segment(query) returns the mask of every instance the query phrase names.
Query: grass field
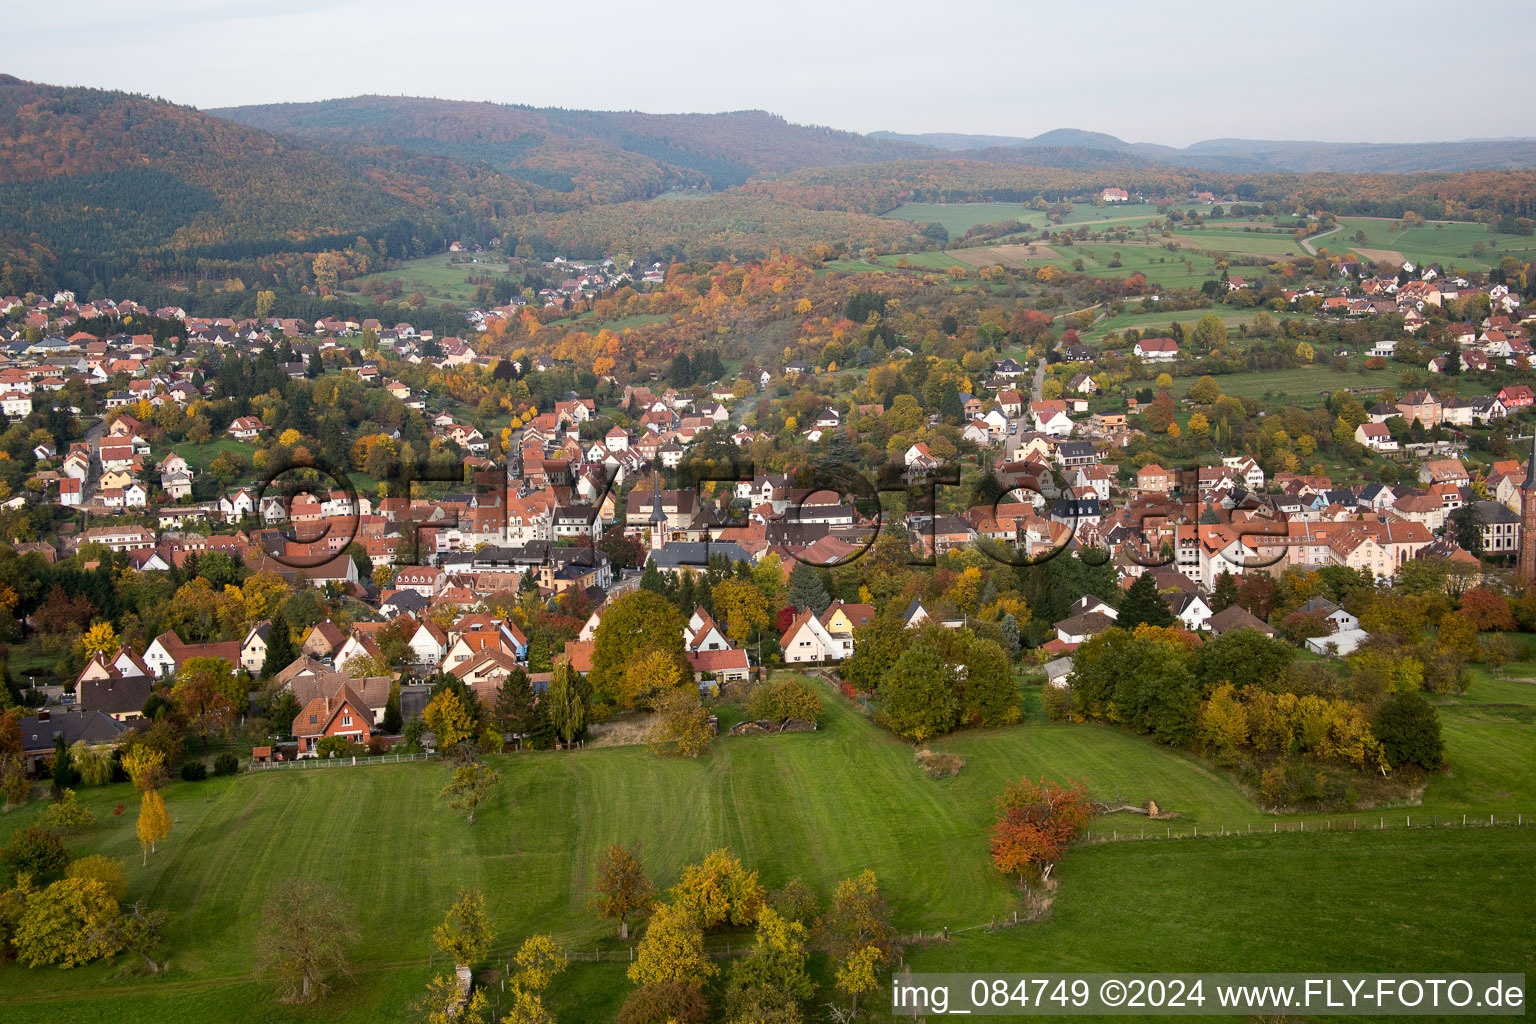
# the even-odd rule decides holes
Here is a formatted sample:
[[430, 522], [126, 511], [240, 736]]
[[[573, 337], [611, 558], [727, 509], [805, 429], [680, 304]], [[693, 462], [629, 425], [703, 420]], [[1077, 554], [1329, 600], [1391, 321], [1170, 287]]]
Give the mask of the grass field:
[[[1536, 237], [1495, 234], [1486, 225], [1468, 222], [1430, 222], [1410, 228], [1394, 227], [1398, 222], [1383, 218], [1346, 217], [1339, 220], [1340, 232], [1317, 240], [1314, 244], [1336, 253], [1362, 249], [1394, 251], [1417, 263], [1432, 262], [1475, 270], [1486, 270], [1497, 265], [1504, 255], [1514, 255], [1526, 261], [1536, 254]], [[1356, 231], [1365, 233], [1366, 242], [1355, 242]], [[1485, 251], [1480, 255], [1473, 250], [1480, 242]]]
[[477, 287], [466, 282], [467, 275], [492, 278], [508, 276], [507, 264], [489, 255], [477, 257], [483, 262], [473, 263], [462, 262], [450, 263], [452, 259], [465, 260], [466, 254], [441, 253], [413, 260], [404, 261], [379, 272], [347, 281], [346, 290], [361, 295], [362, 283], [369, 280], [390, 281], [398, 279], [402, 282], [401, 299], [419, 291], [432, 303], [449, 302], [461, 305], [471, 304]]
[[[619, 946], [584, 906], [593, 857], [608, 843], [643, 841], [646, 867], [663, 887], [710, 849], [728, 845], [772, 887], [800, 874], [824, 899], [838, 880], [870, 867], [882, 879], [902, 931], [973, 927], [1013, 912], [1014, 890], [989, 866], [984, 845], [992, 799], [1007, 780], [1026, 773], [1086, 779], [1095, 798], [1132, 803], [1156, 798], [1184, 828], [1272, 822], [1228, 778], [1194, 758], [1106, 727], [1032, 724], [955, 736], [934, 745], [968, 759], [960, 777], [935, 783], [918, 771], [910, 751], [834, 697], [819, 733], [724, 739], [700, 762], [657, 759], [634, 747], [500, 758], [504, 778], [473, 827], [435, 801], [448, 769], [424, 763], [273, 772], [166, 787], [175, 830], [146, 868], [138, 866], [132, 791], [125, 785], [81, 791], [100, 824], [69, 842], [74, 853], [103, 852], [126, 859], [131, 899], [174, 911], [165, 946], [170, 968], [157, 980], [124, 979], [101, 965], [61, 972], [0, 965], [0, 1021], [398, 1021], [425, 984], [431, 929], [460, 885], [484, 888], [505, 949], [538, 930], [578, 949]], [[1536, 887], [1527, 868], [1536, 852], [1536, 829], [1501, 828], [1113, 843], [1076, 849], [1059, 870], [1062, 886], [1050, 921], [992, 933], [977, 931], [911, 955], [916, 969], [1142, 968], [1367, 969], [1410, 948], [1422, 969], [1525, 969], [1532, 951], [1511, 946]], [[252, 938], [267, 891], [292, 875], [334, 884], [347, 895], [366, 940], [356, 955], [356, 980], [316, 1008], [278, 1008], [252, 970]], [[1513, 704], [1536, 712], [1536, 687], [1492, 680], [1447, 715], [1455, 785], [1428, 794], [1438, 807], [1532, 806], [1532, 723], [1483, 720]], [[610, 1021], [629, 989], [622, 963], [577, 963], [558, 983], [550, 1006], [561, 1021]], [[1460, 760], [1507, 748], [1508, 754], [1460, 774]], [[36, 804], [7, 816], [5, 832], [40, 813]], [[1146, 819], [1119, 813], [1099, 824], [1132, 823]]]
[[[1327, 391], [1398, 385], [1398, 371], [1392, 369], [1338, 372], [1325, 364], [1315, 363], [1309, 366], [1292, 369], [1265, 370], [1217, 376], [1216, 380], [1225, 394], [1306, 408], [1324, 404]], [[1174, 379], [1172, 392], [1175, 397], [1182, 397], [1199, 377], [1180, 377]]]

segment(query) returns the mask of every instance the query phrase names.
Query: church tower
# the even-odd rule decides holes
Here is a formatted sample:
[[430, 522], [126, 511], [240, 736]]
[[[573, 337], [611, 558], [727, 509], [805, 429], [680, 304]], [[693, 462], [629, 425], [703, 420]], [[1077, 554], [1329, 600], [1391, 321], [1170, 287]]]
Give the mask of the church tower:
[[1532, 452], [1526, 477], [1521, 487], [1521, 519], [1517, 568], [1518, 578], [1529, 583], [1536, 582], [1536, 429], [1533, 429]]
[[650, 527], [651, 531], [650, 544], [652, 551], [658, 551], [664, 546], [667, 529], [667, 518], [663, 508], [663, 500], [660, 487], [660, 471], [658, 467], [655, 471], [652, 500], [653, 509], [650, 518]]

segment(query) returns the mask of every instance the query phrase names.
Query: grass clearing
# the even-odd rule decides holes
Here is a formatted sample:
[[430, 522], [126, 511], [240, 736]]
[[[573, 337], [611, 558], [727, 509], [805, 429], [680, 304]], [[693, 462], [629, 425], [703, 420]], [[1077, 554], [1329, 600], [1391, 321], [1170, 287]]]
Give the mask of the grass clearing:
[[467, 306], [473, 302], [477, 286], [465, 281], [470, 276], [491, 278], [508, 277], [510, 272], [506, 263], [492, 254], [473, 256], [463, 253], [441, 253], [400, 262], [383, 270], [346, 281], [346, 291], [360, 295], [364, 281], [402, 281], [400, 297], [404, 298], [418, 292], [434, 303], [447, 302]]
[[[647, 871], [663, 888], [710, 849], [728, 845], [772, 887], [800, 874], [825, 899], [838, 880], [870, 867], [881, 878], [903, 932], [974, 926], [1012, 915], [1017, 894], [990, 866], [984, 841], [994, 798], [1007, 780], [1026, 774], [1085, 779], [1096, 799], [1137, 804], [1151, 798], [1180, 815], [1179, 827], [1273, 822], [1231, 780], [1201, 760], [1105, 726], [1036, 723], [958, 734], [931, 745], [967, 759], [959, 777], [930, 781], [902, 744], [826, 690], [826, 719], [817, 733], [724, 738], [699, 762], [655, 758], [634, 747], [499, 757], [503, 778], [472, 827], [435, 799], [448, 768], [426, 763], [290, 770], [166, 786], [173, 835], [142, 868], [134, 835], [135, 795], [126, 784], [80, 792], [100, 824], [67, 842], [76, 855], [98, 851], [125, 859], [131, 899], [174, 910], [164, 949], [171, 966], [159, 979], [126, 979], [97, 964], [65, 972], [0, 964], [0, 1021], [127, 1022], [177, 1020], [403, 1022], [427, 979], [431, 930], [461, 885], [485, 889], [503, 950], [542, 930], [574, 949], [623, 948], [584, 907], [593, 859], [607, 843], [642, 841]], [[1057, 969], [1370, 969], [1411, 947], [1426, 969], [1526, 969], [1532, 952], [1510, 944], [1531, 901], [1536, 829], [1438, 829], [1097, 844], [1074, 851], [1058, 871], [1062, 886], [1048, 921], [997, 932], [975, 931], [911, 954], [917, 970], [1014, 969], [1048, 961]], [[366, 939], [356, 953], [356, 980], [313, 1008], [278, 1007], [252, 971], [253, 938], [265, 895], [291, 875], [312, 877], [344, 891]], [[1489, 678], [1445, 714], [1456, 773], [1430, 785], [1437, 807], [1494, 797], [1531, 811], [1531, 724], [1497, 721], [1501, 706], [1535, 701], [1531, 684]], [[550, 1007], [560, 1020], [610, 1020], [630, 989], [622, 963], [575, 963], [556, 985]], [[36, 803], [6, 816], [4, 832], [32, 821], [43, 808]], [[1104, 820], [1126, 829], [1146, 818], [1122, 812]], [[1511, 751], [1486, 765], [1468, 763], [1503, 745]]]

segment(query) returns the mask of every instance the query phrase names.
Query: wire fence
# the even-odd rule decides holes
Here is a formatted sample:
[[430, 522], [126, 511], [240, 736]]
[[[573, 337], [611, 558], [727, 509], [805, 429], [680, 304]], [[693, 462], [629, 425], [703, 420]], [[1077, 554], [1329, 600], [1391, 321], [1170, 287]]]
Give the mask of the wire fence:
[[1239, 826], [1209, 826], [1202, 830], [1196, 823], [1188, 826], [1163, 825], [1163, 833], [1157, 833], [1159, 823], [1106, 830], [1088, 830], [1082, 840], [1091, 844], [1131, 841], [1220, 837], [1288, 833], [1323, 833], [1464, 827], [1524, 827], [1526, 823], [1523, 812], [1484, 815], [1477, 813], [1455, 814], [1412, 814], [1395, 811], [1390, 814], [1362, 815], [1317, 820], [1273, 821], [1268, 829], [1261, 823], [1249, 823]]

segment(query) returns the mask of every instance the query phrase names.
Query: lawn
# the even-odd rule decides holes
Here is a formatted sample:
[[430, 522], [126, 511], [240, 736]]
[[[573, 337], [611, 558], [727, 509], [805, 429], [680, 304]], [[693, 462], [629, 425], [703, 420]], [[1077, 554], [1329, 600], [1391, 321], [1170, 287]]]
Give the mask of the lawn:
[[[828, 692], [824, 727], [816, 733], [724, 739], [700, 762], [658, 759], [635, 747], [497, 758], [504, 779], [472, 827], [435, 800], [448, 769], [423, 763], [273, 772], [166, 787], [175, 831], [146, 867], [135, 862], [134, 795], [126, 784], [81, 792], [100, 824], [69, 842], [76, 855], [100, 851], [126, 860], [131, 899], [173, 911], [164, 950], [171, 967], [156, 980], [122, 978], [102, 965], [61, 972], [0, 965], [0, 1021], [318, 1020], [401, 1021], [427, 979], [431, 930], [459, 886], [484, 888], [505, 949], [535, 931], [548, 931], [573, 949], [622, 948], [583, 907], [594, 856], [608, 843], [642, 841], [646, 867], [662, 887], [715, 846], [729, 846], [772, 887], [800, 874], [825, 899], [839, 880], [870, 867], [881, 878], [902, 932], [973, 926], [1008, 916], [1017, 905], [1014, 890], [989, 866], [984, 840], [994, 797], [1007, 780], [1026, 773], [1085, 779], [1096, 799], [1135, 803], [1151, 798], [1178, 814], [1180, 827], [1272, 822], [1228, 778], [1197, 759], [1104, 726], [1028, 724], [955, 736], [933, 745], [967, 758], [959, 778], [934, 782], [919, 772], [910, 751]], [[1478, 961], [1486, 969], [1517, 969], [1509, 945], [1531, 896], [1536, 829], [1445, 830], [1118, 843], [1075, 850], [1061, 868], [1062, 889], [1050, 921], [992, 934], [982, 931], [914, 955], [918, 969], [1126, 968], [1368, 968], [1392, 950], [1416, 949], [1429, 970]], [[252, 972], [253, 938], [264, 897], [278, 881], [294, 876], [317, 879], [344, 892], [366, 939], [356, 954], [356, 980], [315, 1009], [278, 1008]], [[1519, 692], [1490, 685], [1467, 720], [1468, 739], [1452, 738], [1453, 757], [1477, 757], [1519, 735], [1526, 745], [1465, 777], [1493, 787], [1507, 770], [1511, 807], [1531, 798], [1529, 724], [1480, 738], [1481, 716]], [[561, 1021], [610, 1020], [629, 989], [621, 963], [580, 964], [561, 979], [551, 1007]], [[8, 815], [6, 832], [40, 813], [36, 804]], [[1103, 823], [1134, 823], [1146, 820], [1122, 812]], [[1446, 805], [1483, 794], [1445, 792]]]
[[[170, 445], [168, 450], [177, 452], [198, 472], [204, 472], [210, 464], [222, 454], [228, 452], [233, 453], [249, 464], [255, 449], [254, 445], [225, 436], [213, 439], [203, 444], [186, 442]], [[164, 458], [165, 452], [155, 453], [157, 461]]]
[[1166, 332], [1175, 321], [1191, 330], [1204, 315], [1213, 314], [1222, 319], [1231, 334], [1236, 334], [1239, 325], [1254, 324], [1260, 312], [1267, 312], [1277, 323], [1301, 315], [1289, 312], [1278, 313], [1251, 307], [1241, 308], [1218, 304], [1206, 309], [1183, 310], [1172, 312], [1139, 312], [1139, 302], [1132, 300], [1125, 304], [1127, 310], [1116, 316], [1105, 317], [1088, 330], [1079, 333], [1084, 340], [1092, 340], [1110, 333], [1122, 333], [1133, 328], [1145, 336], [1151, 331]]
[[346, 281], [345, 290], [361, 295], [362, 282], [370, 280], [391, 281], [398, 279], [402, 282], [401, 299], [419, 291], [433, 304], [446, 301], [466, 306], [473, 302], [477, 286], [465, 281], [468, 276], [491, 278], [508, 277], [510, 272], [505, 262], [486, 255], [477, 257], [481, 262], [449, 262], [456, 259], [462, 261], [469, 257], [462, 253], [440, 253], [434, 255], [401, 262], [376, 273]]
[[[1215, 379], [1225, 394], [1305, 408], [1324, 404], [1328, 393], [1342, 389], [1398, 386], [1398, 371], [1392, 369], [1338, 372], [1325, 364], [1317, 363], [1305, 367], [1256, 371], [1219, 375]], [[1176, 377], [1172, 391], [1175, 397], [1182, 397], [1199, 377]]]

